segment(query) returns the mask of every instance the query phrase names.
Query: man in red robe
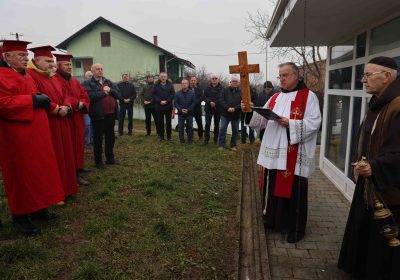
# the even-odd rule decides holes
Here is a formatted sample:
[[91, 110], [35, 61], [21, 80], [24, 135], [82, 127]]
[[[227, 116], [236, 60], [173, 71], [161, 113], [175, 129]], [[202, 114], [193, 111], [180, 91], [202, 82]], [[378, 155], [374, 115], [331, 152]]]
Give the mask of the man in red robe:
[[87, 92], [81, 85], [79, 81], [71, 76], [72, 70], [72, 65], [71, 60], [73, 56], [69, 54], [54, 54], [57, 60], [57, 73], [55, 76], [64, 87], [64, 89], [68, 94], [71, 101], [71, 111], [72, 113], [70, 117], [72, 119], [73, 127], [73, 140], [75, 148], [75, 156], [77, 167], [77, 179], [79, 185], [87, 185], [90, 183], [81, 177], [81, 173], [84, 172], [84, 153], [85, 137], [84, 114], [88, 113], [90, 101]]
[[75, 194], [78, 190], [76, 175], [76, 163], [74, 154], [75, 150], [72, 138], [71, 131], [72, 120], [66, 117], [72, 110], [71, 100], [62, 89], [62, 85], [54, 76], [55, 63], [51, 51], [56, 49], [50, 46], [44, 46], [30, 49], [34, 54], [34, 59], [28, 62], [27, 71], [35, 81], [39, 91], [47, 93], [51, 101], [48, 116], [51, 133], [58, 166], [62, 181], [65, 195], [67, 197]]
[[49, 212], [46, 208], [63, 200], [64, 195], [51, 137], [46, 110], [50, 108], [50, 101], [46, 94], [40, 94], [33, 79], [25, 71], [28, 60], [28, 53], [26, 47], [30, 42], [20, 41], [4, 40], [0, 62], [0, 164], [3, 176], [5, 191], [13, 218], [13, 226], [24, 234], [34, 234], [40, 232], [30, 219], [48, 220], [57, 216]]

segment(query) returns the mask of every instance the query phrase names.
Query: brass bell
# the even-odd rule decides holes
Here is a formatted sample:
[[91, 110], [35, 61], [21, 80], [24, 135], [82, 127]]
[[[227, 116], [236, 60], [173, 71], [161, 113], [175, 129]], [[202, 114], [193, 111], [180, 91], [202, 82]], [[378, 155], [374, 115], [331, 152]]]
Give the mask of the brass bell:
[[399, 232], [398, 228], [396, 226], [392, 226], [388, 225], [382, 228], [381, 234], [388, 240], [388, 246], [393, 247], [395, 247], [400, 246], [400, 241], [397, 237]]
[[376, 200], [375, 199], [374, 209], [375, 207], [374, 216], [377, 219], [384, 219], [390, 216], [391, 216], [391, 214], [390, 210], [386, 209], [382, 203], [380, 201]]

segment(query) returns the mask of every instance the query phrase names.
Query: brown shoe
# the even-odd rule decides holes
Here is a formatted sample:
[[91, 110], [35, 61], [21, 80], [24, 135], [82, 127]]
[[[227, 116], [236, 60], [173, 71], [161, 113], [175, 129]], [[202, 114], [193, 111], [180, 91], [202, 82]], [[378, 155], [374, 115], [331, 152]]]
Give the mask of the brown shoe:
[[78, 180], [77, 180], [79, 185], [82, 186], [86, 186], [90, 184], [89, 182], [84, 179], [80, 176], [78, 176]]

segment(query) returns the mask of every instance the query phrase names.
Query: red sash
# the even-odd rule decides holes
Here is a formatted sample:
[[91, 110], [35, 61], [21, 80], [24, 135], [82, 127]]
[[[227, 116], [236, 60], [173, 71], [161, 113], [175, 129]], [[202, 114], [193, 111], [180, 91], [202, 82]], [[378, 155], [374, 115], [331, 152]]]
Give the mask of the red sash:
[[[287, 165], [286, 170], [278, 170], [277, 172], [275, 185], [274, 196], [286, 198], [291, 198], [292, 189], [295, 173], [296, 162], [299, 148], [299, 144], [292, 145], [288, 144], [287, 153]], [[302, 89], [297, 92], [295, 99], [291, 104], [290, 115], [290, 119], [298, 120], [302, 120], [307, 102], [309, 91], [308, 89]], [[280, 93], [280, 92], [272, 97], [268, 107], [269, 107], [272, 111], [276, 103], [276, 100]]]

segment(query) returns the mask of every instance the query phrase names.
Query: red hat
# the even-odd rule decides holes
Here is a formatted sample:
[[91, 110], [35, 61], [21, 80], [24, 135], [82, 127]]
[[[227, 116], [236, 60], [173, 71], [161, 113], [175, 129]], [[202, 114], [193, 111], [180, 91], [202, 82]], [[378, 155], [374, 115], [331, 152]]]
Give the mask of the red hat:
[[32, 42], [13, 40], [1, 40], [0, 42], [3, 42], [2, 51], [2, 53], [13, 51], [27, 51], [27, 45], [31, 43]]
[[72, 55], [68, 54], [54, 54], [55, 58], [56, 56], [57, 62], [65, 61], [68, 62], [70, 62], [70, 61], [73, 57]]
[[34, 53], [34, 57], [44, 56], [49, 57], [53, 57], [53, 54], [50, 52], [55, 50], [56, 49], [51, 46], [47, 45], [48, 46], [42, 46], [28, 49]]

